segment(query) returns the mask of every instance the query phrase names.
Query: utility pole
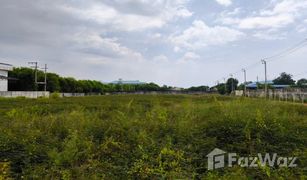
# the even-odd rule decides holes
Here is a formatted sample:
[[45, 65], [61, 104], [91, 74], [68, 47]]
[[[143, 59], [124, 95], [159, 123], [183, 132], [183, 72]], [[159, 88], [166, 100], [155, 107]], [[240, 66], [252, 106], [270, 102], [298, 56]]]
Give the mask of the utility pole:
[[258, 74], [256, 77], [256, 88], [258, 91], [259, 79]]
[[246, 96], [246, 83], [247, 85], [246, 78], [246, 69], [242, 69], [242, 70], [244, 74], [244, 96]]
[[35, 69], [35, 91], [37, 91], [37, 84], [38, 86], [37, 78], [38, 80], [37, 76], [38, 70], [37, 72], [38, 66], [38, 62], [28, 62], [28, 64], [33, 65], [35, 66], [30, 66]]
[[224, 82], [225, 94], [227, 89], [226, 78], [222, 78], [224, 79]]
[[231, 94], [234, 90], [234, 83], [233, 74], [230, 74], [231, 80], [232, 80], [232, 84], [231, 91], [232, 89]]
[[35, 72], [35, 91], [38, 91], [38, 85], [40, 84], [44, 84], [44, 90], [46, 94], [47, 88], [47, 65], [46, 63], [44, 68], [42, 68], [44, 71], [44, 82], [38, 82], [38, 62], [28, 62], [28, 64], [33, 65], [30, 67], [34, 68]]
[[43, 69], [42, 67], [41, 69], [44, 70], [44, 82], [38, 82], [36, 83], [44, 85], [44, 93], [46, 97], [47, 85], [47, 68], [48, 70], [47, 65], [46, 63]]
[[266, 62], [263, 58], [263, 60], [261, 60], [262, 64], [264, 64], [265, 68], [265, 97], [267, 98], [268, 91], [267, 76], [267, 60]]
[[47, 68], [48, 70], [47, 65], [46, 63], [44, 69], [43, 67], [45, 75], [44, 80], [44, 90], [46, 94], [47, 88]]

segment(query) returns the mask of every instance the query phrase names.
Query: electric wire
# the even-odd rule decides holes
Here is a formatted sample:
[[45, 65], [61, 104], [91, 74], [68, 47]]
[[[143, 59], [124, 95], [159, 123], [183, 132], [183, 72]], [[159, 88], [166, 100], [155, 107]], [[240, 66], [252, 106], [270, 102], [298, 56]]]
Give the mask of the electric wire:
[[[276, 54], [262, 59], [263, 60], [270, 62], [278, 60], [277, 58], [279, 58], [284, 57], [297, 51], [300, 49], [301, 49], [307, 45], [307, 38], [292, 46], [291, 47], [284, 50], [279, 53]], [[229, 74], [229, 75], [233, 75], [232, 76], [240, 72], [242, 72], [242, 69], [248, 70], [253, 68], [262, 63], [260, 62], [262, 61], [258, 61], [254, 63], [239, 70]], [[218, 82], [225, 79], [225, 77], [221, 79], [215, 82]]]

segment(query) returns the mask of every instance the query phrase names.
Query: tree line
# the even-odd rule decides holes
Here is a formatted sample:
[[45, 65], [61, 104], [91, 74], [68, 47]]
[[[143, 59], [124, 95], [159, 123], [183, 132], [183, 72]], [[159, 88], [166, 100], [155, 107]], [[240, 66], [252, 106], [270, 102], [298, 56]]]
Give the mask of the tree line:
[[[160, 86], [154, 83], [138, 84], [111, 84], [103, 83], [99, 81], [91, 80], [77, 80], [71, 77], [62, 77], [55, 73], [47, 73], [47, 91], [54, 92], [80, 93], [95, 93], [118, 92], [126, 92], [149, 91], [169, 91], [173, 89], [172, 87], [164, 85]], [[45, 86], [41, 84], [37, 85], [35, 82], [35, 70], [28, 68], [23, 67], [19, 68], [15, 68], [9, 72], [9, 77], [15, 80], [9, 80], [9, 91], [36, 91], [34, 90], [43, 91]], [[197, 87], [193, 87], [186, 89], [181, 89], [184, 91], [208, 91], [210, 87], [206, 86], [201, 86]], [[38, 82], [43, 82], [45, 77], [44, 71], [37, 70], [37, 76]]]
[[[54, 92], [81, 93], [96, 93], [119, 92], [126, 92], [149, 91], [169, 91], [173, 90], [173, 87], [164, 85], [160, 86], [154, 83], [138, 84], [113, 84], [103, 83], [99, 81], [91, 80], [77, 80], [71, 77], [62, 77], [55, 73], [47, 73], [47, 91]], [[39, 85], [35, 84], [35, 70], [29, 68], [21, 67], [19, 68], [15, 68], [9, 72], [9, 76], [12, 80], [9, 80], [9, 91], [36, 91], [34, 90], [43, 91], [44, 89], [44, 85], [40, 84]], [[244, 90], [244, 84], [239, 84], [238, 80], [234, 78], [230, 78], [224, 83], [220, 83], [214, 87], [202, 86], [192, 87], [184, 89], [181, 89], [181, 91], [203, 92], [212, 91], [217, 91], [221, 94], [230, 94], [234, 90]], [[273, 80], [273, 83], [277, 85], [289, 85], [292, 87], [307, 88], [307, 79], [303, 78], [297, 81], [293, 80], [293, 76], [284, 72], [279, 75], [280, 76]], [[38, 82], [44, 82], [45, 75], [43, 71], [38, 70], [37, 73]], [[263, 84], [258, 84], [259, 89], [263, 88]]]

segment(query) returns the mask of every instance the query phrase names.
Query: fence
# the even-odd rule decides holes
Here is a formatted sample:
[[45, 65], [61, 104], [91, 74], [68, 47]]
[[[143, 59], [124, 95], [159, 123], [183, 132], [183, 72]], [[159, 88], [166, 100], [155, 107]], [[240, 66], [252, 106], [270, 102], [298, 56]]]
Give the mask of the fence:
[[[168, 95], [166, 94], [173, 95], [178, 95], [182, 94], [191, 95], [196, 95], [211, 94], [216, 92], [196, 91], [137, 91], [135, 92], [115, 92], [103, 93], [106, 95], [125, 95], [129, 94], [140, 95], [157, 95], [159, 94], [164, 95], [162, 94]], [[6, 91], [4, 92], [0, 92], [0, 97], [14, 98], [18, 97], [35, 98], [44, 97], [48, 97], [50, 96], [50, 92], [36, 91]], [[60, 98], [61, 97], [74, 97], [93, 96], [99, 96], [103, 94], [99, 93], [58, 93]]]
[[85, 93], [59, 93], [60, 97], [80, 97], [85, 96]]
[[22, 97], [31, 98], [48, 97], [49, 97], [50, 93], [49, 92], [39, 91], [1, 91], [0, 93], [0, 97], [11, 98]]
[[159, 94], [164, 95], [162, 94], [179, 95], [183, 94], [190, 95], [194, 95], [211, 94], [216, 92], [197, 91], [137, 91], [135, 92], [115, 92], [105, 93], [105, 95], [123, 95], [128, 94], [141, 95], [145, 94], [152, 95], [157, 95]]
[[[247, 90], [246, 95], [248, 97], [260, 97], [264, 98], [266, 97], [269, 99], [283, 101], [304, 102], [303, 103], [307, 100], [307, 89], [281, 89], [279, 90], [269, 89], [267, 95], [265, 94], [264, 90], [260, 89], [261, 90]], [[243, 95], [242, 91], [236, 91], [236, 95], [241, 96], [239, 95]]]

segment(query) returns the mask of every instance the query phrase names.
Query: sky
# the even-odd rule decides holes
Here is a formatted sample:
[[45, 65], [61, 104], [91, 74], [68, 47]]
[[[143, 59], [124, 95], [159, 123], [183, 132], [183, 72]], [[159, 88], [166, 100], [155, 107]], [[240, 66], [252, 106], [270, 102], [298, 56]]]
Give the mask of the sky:
[[[264, 80], [264, 67], [259, 60], [277, 54], [307, 38], [307, 0], [259, 0], [255, 1], [241, 0], [78, 0], [0, 0], [0, 62], [12, 64], [16, 67], [27, 67], [29, 61], [38, 61], [41, 67], [48, 63], [48, 71], [57, 73], [62, 76], [110, 82], [121, 78], [125, 80], [139, 80], [145, 82], [154, 82], [160, 85], [183, 87], [206, 85], [212, 86], [218, 81], [223, 83], [223, 78], [228, 78], [231, 74], [242, 83], [244, 75], [241, 69], [246, 68], [248, 81]], [[307, 76], [307, 45], [292, 52], [272, 59], [267, 63], [268, 73], [268, 79], [274, 79], [282, 72], [290, 73], [297, 79]]]

